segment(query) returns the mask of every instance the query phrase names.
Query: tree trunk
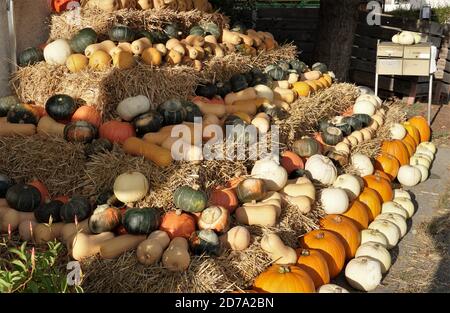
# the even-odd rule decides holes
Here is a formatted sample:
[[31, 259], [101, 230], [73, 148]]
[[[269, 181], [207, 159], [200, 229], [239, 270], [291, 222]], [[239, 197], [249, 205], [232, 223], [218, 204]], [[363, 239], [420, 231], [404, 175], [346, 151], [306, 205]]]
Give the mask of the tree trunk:
[[320, 9], [320, 20], [319, 35], [317, 39], [316, 50], [315, 54], [318, 61], [325, 63], [335, 74], [339, 80], [344, 81], [348, 79], [348, 74], [350, 63], [354, 34], [356, 29], [358, 16], [358, 7], [361, 0], [321, 0]]

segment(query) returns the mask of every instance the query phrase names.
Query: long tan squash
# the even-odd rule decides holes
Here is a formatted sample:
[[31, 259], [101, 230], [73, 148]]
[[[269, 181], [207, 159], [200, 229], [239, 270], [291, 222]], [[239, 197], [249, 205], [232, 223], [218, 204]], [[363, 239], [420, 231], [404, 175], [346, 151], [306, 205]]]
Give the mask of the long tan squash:
[[277, 264], [296, 264], [297, 260], [297, 255], [295, 250], [290, 247], [285, 245], [279, 237], [275, 234], [265, 234], [261, 240], [261, 248], [265, 251], [269, 253], [273, 261]]
[[43, 244], [61, 237], [62, 231], [65, 224], [63, 223], [54, 223], [50, 225], [40, 223], [35, 226], [34, 233], [34, 238], [36, 243], [39, 244]]
[[108, 54], [112, 55], [112, 53], [111, 52], [117, 47], [115, 43], [114, 42], [110, 40], [107, 40], [100, 43], [89, 45], [85, 50], [85, 54], [89, 59], [96, 51], [101, 50], [108, 53]]
[[2, 123], [0, 127], [0, 137], [16, 136], [18, 135], [27, 136], [31, 136], [35, 134], [36, 132], [36, 126], [32, 124], [20, 124], [6, 123]]
[[143, 156], [144, 158], [153, 162], [159, 166], [163, 167], [171, 165], [173, 161], [170, 151], [159, 146], [148, 142], [136, 137], [130, 137], [124, 142], [123, 148], [126, 152], [132, 155], [139, 156]]
[[166, 232], [158, 230], [151, 233], [148, 238], [139, 244], [136, 251], [137, 256], [138, 260], [141, 264], [147, 265], [151, 265], [159, 262], [162, 256], [164, 251], [168, 246], [170, 242], [170, 238]]
[[152, 133], [148, 133], [143, 136], [143, 140], [145, 140], [145, 141], [156, 145], [160, 145], [170, 136], [170, 132], [150, 132]]
[[162, 257], [162, 262], [164, 266], [170, 271], [184, 271], [188, 269], [190, 262], [190, 257], [188, 249], [188, 244], [186, 239], [181, 237], [177, 237], [172, 240], [167, 249], [164, 253]]
[[243, 224], [250, 225], [269, 226], [267, 227], [275, 226], [277, 222], [277, 208], [272, 205], [267, 205], [263, 206], [251, 206], [239, 207], [236, 211], [236, 218], [238, 222]]
[[110, 232], [106, 232], [94, 235], [89, 235], [82, 233], [78, 233], [74, 236], [69, 245], [69, 250], [71, 254], [74, 259], [79, 261], [85, 258], [93, 256], [100, 252], [100, 245], [105, 241], [110, 240], [114, 238], [114, 233]]
[[135, 249], [140, 243], [146, 239], [146, 235], [140, 235], [136, 236], [136, 235], [125, 234], [102, 242], [99, 249], [100, 256], [104, 259], [113, 259], [118, 257], [124, 253], [131, 250]]
[[7, 123], [7, 117], [0, 117], [0, 124], [5, 123]]
[[35, 226], [38, 224], [34, 221], [22, 221], [19, 225], [18, 227], [19, 233], [21, 240], [26, 241], [30, 241], [34, 240], [34, 232]]
[[88, 219], [82, 221], [76, 225], [74, 224], [76, 223], [70, 223], [64, 224], [63, 228], [62, 228], [60, 236], [64, 243], [65, 242], [70, 242], [70, 239], [78, 232], [82, 232], [86, 234], [90, 234], [91, 233], [88, 226]]
[[65, 125], [57, 122], [49, 116], [43, 116], [39, 121], [37, 128], [37, 133], [44, 136], [52, 136], [61, 137], [61, 139], [64, 135], [64, 131]]
[[257, 94], [254, 88], [250, 87], [248, 88], [243, 90], [236, 93], [233, 92], [226, 95], [224, 100], [226, 105], [230, 105], [234, 104], [235, 101], [244, 100], [250, 100], [255, 99], [257, 98]]
[[222, 38], [222, 42], [225, 43], [229, 43], [233, 45], [237, 45], [241, 43], [242, 42], [242, 38], [240, 37], [238, 33], [225, 29], [223, 29]]
[[143, 38], [138, 39], [133, 42], [132, 41], [131, 48], [132, 52], [136, 55], [141, 55], [144, 50], [153, 46], [152, 45], [151, 41], [146, 37], [143, 37]]

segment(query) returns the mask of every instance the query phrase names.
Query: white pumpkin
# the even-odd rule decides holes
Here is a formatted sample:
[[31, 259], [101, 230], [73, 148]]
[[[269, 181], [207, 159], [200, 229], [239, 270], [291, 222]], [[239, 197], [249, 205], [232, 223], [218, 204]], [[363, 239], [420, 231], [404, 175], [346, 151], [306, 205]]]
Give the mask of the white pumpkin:
[[113, 190], [115, 195], [118, 200], [124, 203], [136, 202], [144, 198], [148, 192], [149, 188], [149, 184], [147, 179], [142, 173], [138, 172], [127, 172], [118, 176], [115, 180]]
[[116, 110], [119, 115], [123, 120], [127, 121], [131, 121], [137, 116], [147, 112], [150, 110], [150, 101], [145, 95], [139, 95], [135, 97], [130, 97], [125, 99], [119, 103]]
[[358, 153], [357, 153], [351, 156], [351, 162], [354, 168], [359, 172], [360, 176], [364, 177], [365, 176], [372, 175], [374, 172], [374, 167], [370, 159], [370, 158], [365, 155]]
[[369, 225], [368, 229], [375, 229], [384, 234], [387, 240], [387, 249], [391, 249], [396, 246], [399, 240], [401, 235], [400, 230], [397, 225], [389, 221], [385, 220], [375, 220]]
[[343, 142], [339, 142], [335, 147], [335, 149], [338, 153], [339, 152], [343, 153], [347, 155], [350, 154], [350, 150], [349, 145]]
[[296, 73], [290, 73], [288, 77], [288, 83], [290, 84], [294, 84], [294, 83], [299, 81], [300, 75], [299, 75]]
[[437, 150], [437, 149], [434, 143], [430, 142], [422, 142], [418, 145], [418, 149], [419, 147], [423, 147], [427, 149], [433, 153], [434, 154], [436, 154]]
[[390, 133], [391, 139], [398, 140], [402, 140], [406, 136], [407, 132], [403, 125], [402, 125], [398, 123], [394, 123], [391, 127], [390, 129]]
[[410, 218], [414, 215], [415, 211], [415, 207], [411, 199], [406, 197], [399, 197], [395, 196], [393, 200], [394, 202], [398, 204], [406, 211], [408, 215], [407, 217]]
[[68, 58], [72, 53], [70, 45], [68, 41], [64, 39], [57, 39], [49, 44], [45, 47], [43, 52], [45, 61], [49, 64], [54, 65], [65, 65]]
[[399, 44], [406, 45], [411, 45], [415, 43], [415, 39], [413, 33], [408, 31], [404, 31], [400, 33], [399, 38]]
[[349, 135], [354, 137], [356, 138], [358, 143], [362, 143], [364, 140], [363, 133], [362, 135], [361, 131], [357, 130], [355, 131], [354, 131]]
[[354, 200], [360, 195], [361, 191], [360, 183], [358, 179], [353, 175], [349, 174], [345, 174], [338, 176], [334, 183], [333, 182], [333, 187], [338, 188], [342, 188], [347, 194], [350, 201]]
[[398, 171], [397, 178], [398, 180], [402, 185], [410, 187], [415, 186], [421, 181], [421, 174], [420, 170], [413, 166], [409, 165], [404, 165], [399, 168], [399, 173]]
[[399, 44], [399, 34], [395, 34], [392, 38], [392, 42], [396, 44]]
[[385, 235], [379, 231], [375, 229], [365, 229], [361, 231], [361, 245], [366, 243], [368, 242], [372, 242], [377, 243], [387, 248], [388, 244], [388, 241]]
[[252, 170], [251, 175], [255, 178], [259, 178], [264, 180], [266, 186], [268, 191], [278, 191], [286, 185], [288, 177], [287, 171], [273, 158], [270, 157], [265, 159], [256, 161]]
[[377, 114], [381, 115], [384, 119], [386, 115], [386, 110], [382, 107], [378, 109], [376, 113]]
[[374, 131], [378, 130], [380, 126], [378, 122], [376, 122], [378, 121], [372, 118], [372, 120], [368, 127], [372, 130]]
[[375, 289], [380, 284], [382, 277], [382, 271], [380, 262], [371, 258], [363, 256], [350, 260], [345, 269], [345, 276], [348, 283], [354, 288], [358, 290], [365, 291], [371, 291]]
[[345, 138], [348, 140], [350, 146], [357, 146], [359, 142], [357, 137], [353, 136], [354, 135], [350, 135]]
[[366, 95], [366, 94], [370, 95], [374, 95], [374, 91], [370, 88], [366, 86], [358, 86], [359, 94], [362, 95]]
[[363, 141], [368, 141], [372, 139], [373, 137], [373, 131], [375, 130], [373, 130], [368, 127], [361, 129], [360, 132], [361, 133], [363, 137]]
[[403, 189], [394, 189], [394, 198], [406, 198], [411, 199], [411, 196], [408, 191], [407, 191]]
[[384, 123], [384, 117], [380, 114], [376, 113], [378, 114], [376, 114], [372, 116], [372, 120], [375, 120], [378, 124], [380, 128]]
[[[417, 150], [413, 156], [420, 157], [427, 159], [430, 163], [430, 167], [431, 166], [433, 159], [433, 157], [430, 157], [430, 155], [422, 153], [423, 152], [417, 152]], [[428, 153], [430, 153], [429, 151]]]
[[321, 155], [317, 154], [310, 157], [305, 164], [305, 170], [309, 172], [312, 178], [317, 180], [326, 185], [330, 185], [336, 180], [337, 176], [337, 170], [332, 161], [328, 157]]
[[410, 158], [410, 165], [420, 165], [418, 164], [425, 166], [428, 170], [431, 166], [431, 162], [428, 158], [427, 156], [424, 156], [416, 154]]
[[368, 101], [372, 103], [376, 108], [378, 108], [380, 107], [382, 103], [380, 98], [376, 97], [375, 95], [369, 94], [363, 94], [358, 97], [355, 102], [362, 101]]
[[420, 170], [421, 174], [421, 181], [419, 182], [423, 182], [427, 180], [429, 176], [429, 169], [424, 166], [425, 165], [418, 164], [413, 166]]
[[274, 98], [274, 94], [272, 89], [270, 87], [260, 84], [262, 85], [257, 85], [253, 87], [256, 92], [258, 98], [265, 98], [270, 102], [272, 102]]
[[396, 202], [392, 201], [387, 201], [382, 204], [382, 208], [381, 213], [395, 213], [400, 215], [406, 219], [408, 218], [408, 213], [401, 205]]
[[355, 102], [353, 109], [354, 114], [366, 114], [370, 116], [374, 115], [376, 111], [376, 107], [375, 106], [371, 101], [365, 100], [360, 100]]
[[392, 260], [391, 256], [388, 250], [382, 245], [378, 243], [374, 242], [368, 242], [361, 245], [357, 250], [355, 254], [355, 258], [361, 257], [363, 256], [371, 258], [380, 262], [381, 266], [381, 270], [382, 274], [387, 272], [391, 266]]
[[321, 196], [321, 200], [322, 206], [326, 214], [341, 214], [345, 213], [348, 209], [349, 205], [349, 199], [347, 194], [345, 190], [340, 188], [326, 188], [322, 190]]
[[321, 286], [317, 289], [317, 293], [349, 293], [349, 291], [337, 285], [333, 284], [326, 284]]
[[413, 43], [417, 44], [421, 42], [421, 39], [422, 37], [420, 33], [415, 32], [413, 33], [414, 39], [415, 42]]
[[435, 156], [435, 154], [430, 150], [424, 146], [420, 146], [420, 144], [416, 149], [415, 153], [418, 154], [423, 154], [428, 156], [431, 160], [431, 161], [434, 160]]
[[399, 229], [401, 238], [405, 236], [407, 232], [407, 226], [406, 219], [402, 216], [398, 214], [394, 213], [382, 213], [375, 218], [375, 220], [386, 220], [390, 221], [396, 225]]

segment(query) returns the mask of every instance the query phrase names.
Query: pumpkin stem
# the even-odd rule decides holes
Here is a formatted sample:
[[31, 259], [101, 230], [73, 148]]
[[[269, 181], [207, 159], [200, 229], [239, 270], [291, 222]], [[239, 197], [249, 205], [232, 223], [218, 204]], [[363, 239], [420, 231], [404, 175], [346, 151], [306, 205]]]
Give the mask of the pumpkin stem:
[[320, 233], [319, 231], [316, 235], [316, 238], [319, 239], [323, 239], [325, 236], [325, 234], [322, 230]]
[[279, 266], [279, 273], [281, 274], [285, 274], [290, 272], [290, 268], [287, 266]]
[[177, 209], [175, 212], [177, 216], [180, 216], [182, 214], [182, 210], [181, 209]]
[[304, 256], [310, 256], [310, 251], [307, 249], [302, 249], [301, 251], [301, 255]]
[[193, 184], [192, 187], [194, 190], [199, 190], [200, 188], [201, 187], [197, 184]]
[[342, 221], [342, 217], [338, 215], [334, 217], [334, 221], [337, 223], [341, 223]]

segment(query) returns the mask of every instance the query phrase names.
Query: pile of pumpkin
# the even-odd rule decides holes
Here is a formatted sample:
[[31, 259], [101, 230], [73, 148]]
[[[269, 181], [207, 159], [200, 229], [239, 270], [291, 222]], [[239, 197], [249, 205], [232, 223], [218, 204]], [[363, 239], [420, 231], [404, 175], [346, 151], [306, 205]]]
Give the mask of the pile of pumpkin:
[[85, 28], [81, 30], [70, 40], [58, 39], [46, 45], [43, 49], [37, 48], [27, 48], [18, 55], [18, 64], [22, 66], [31, 65], [45, 60], [48, 64], [57, 65], [66, 65], [71, 72], [79, 72], [88, 67], [97, 70], [105, 70], [113, 66], [120, 69], [128, 69], [134, 67], [138, 61], [154, 66], [161, 66], [164, 62], [169, 65], [185, 65], [194, 66], [196, 70], [200, 71], [203, 65], [203, 61], [212, 57], [222, 57], [226, 54], [234, 52], [256, 56], [257, 51], [269, 51], [278, 46], [272, 35], [267, 32], [259, 32], [249, 29], [241, 32], [225, 29], [221, 30], [215, 23], [209, 23], [203, 26], [193, 26], [186, 37], [181, 28], [177, 23], [170, 23], [161, 31], [136, 30], [124, 25], [116, 25], [109, 30], [109, 39], [98, 43], [98, 34], [91, 28]]
[[[213, 7], [208, 0], [137, 0], [137, 6], [134, 5], [134, 1], [126, 0], [87, 0], [85, 7], [93, 7], [98, 8], [106, 12], [113, 12], [121, 9], [125, 9], [134, 8], [143, 10], [154, 9], [169, 9], [180, 12], [194, 10], [198, 10], [202, 12], [209, 13], [213, 12]], [[71, 2], [68, 0], [61, 0], [65, 2]]]

